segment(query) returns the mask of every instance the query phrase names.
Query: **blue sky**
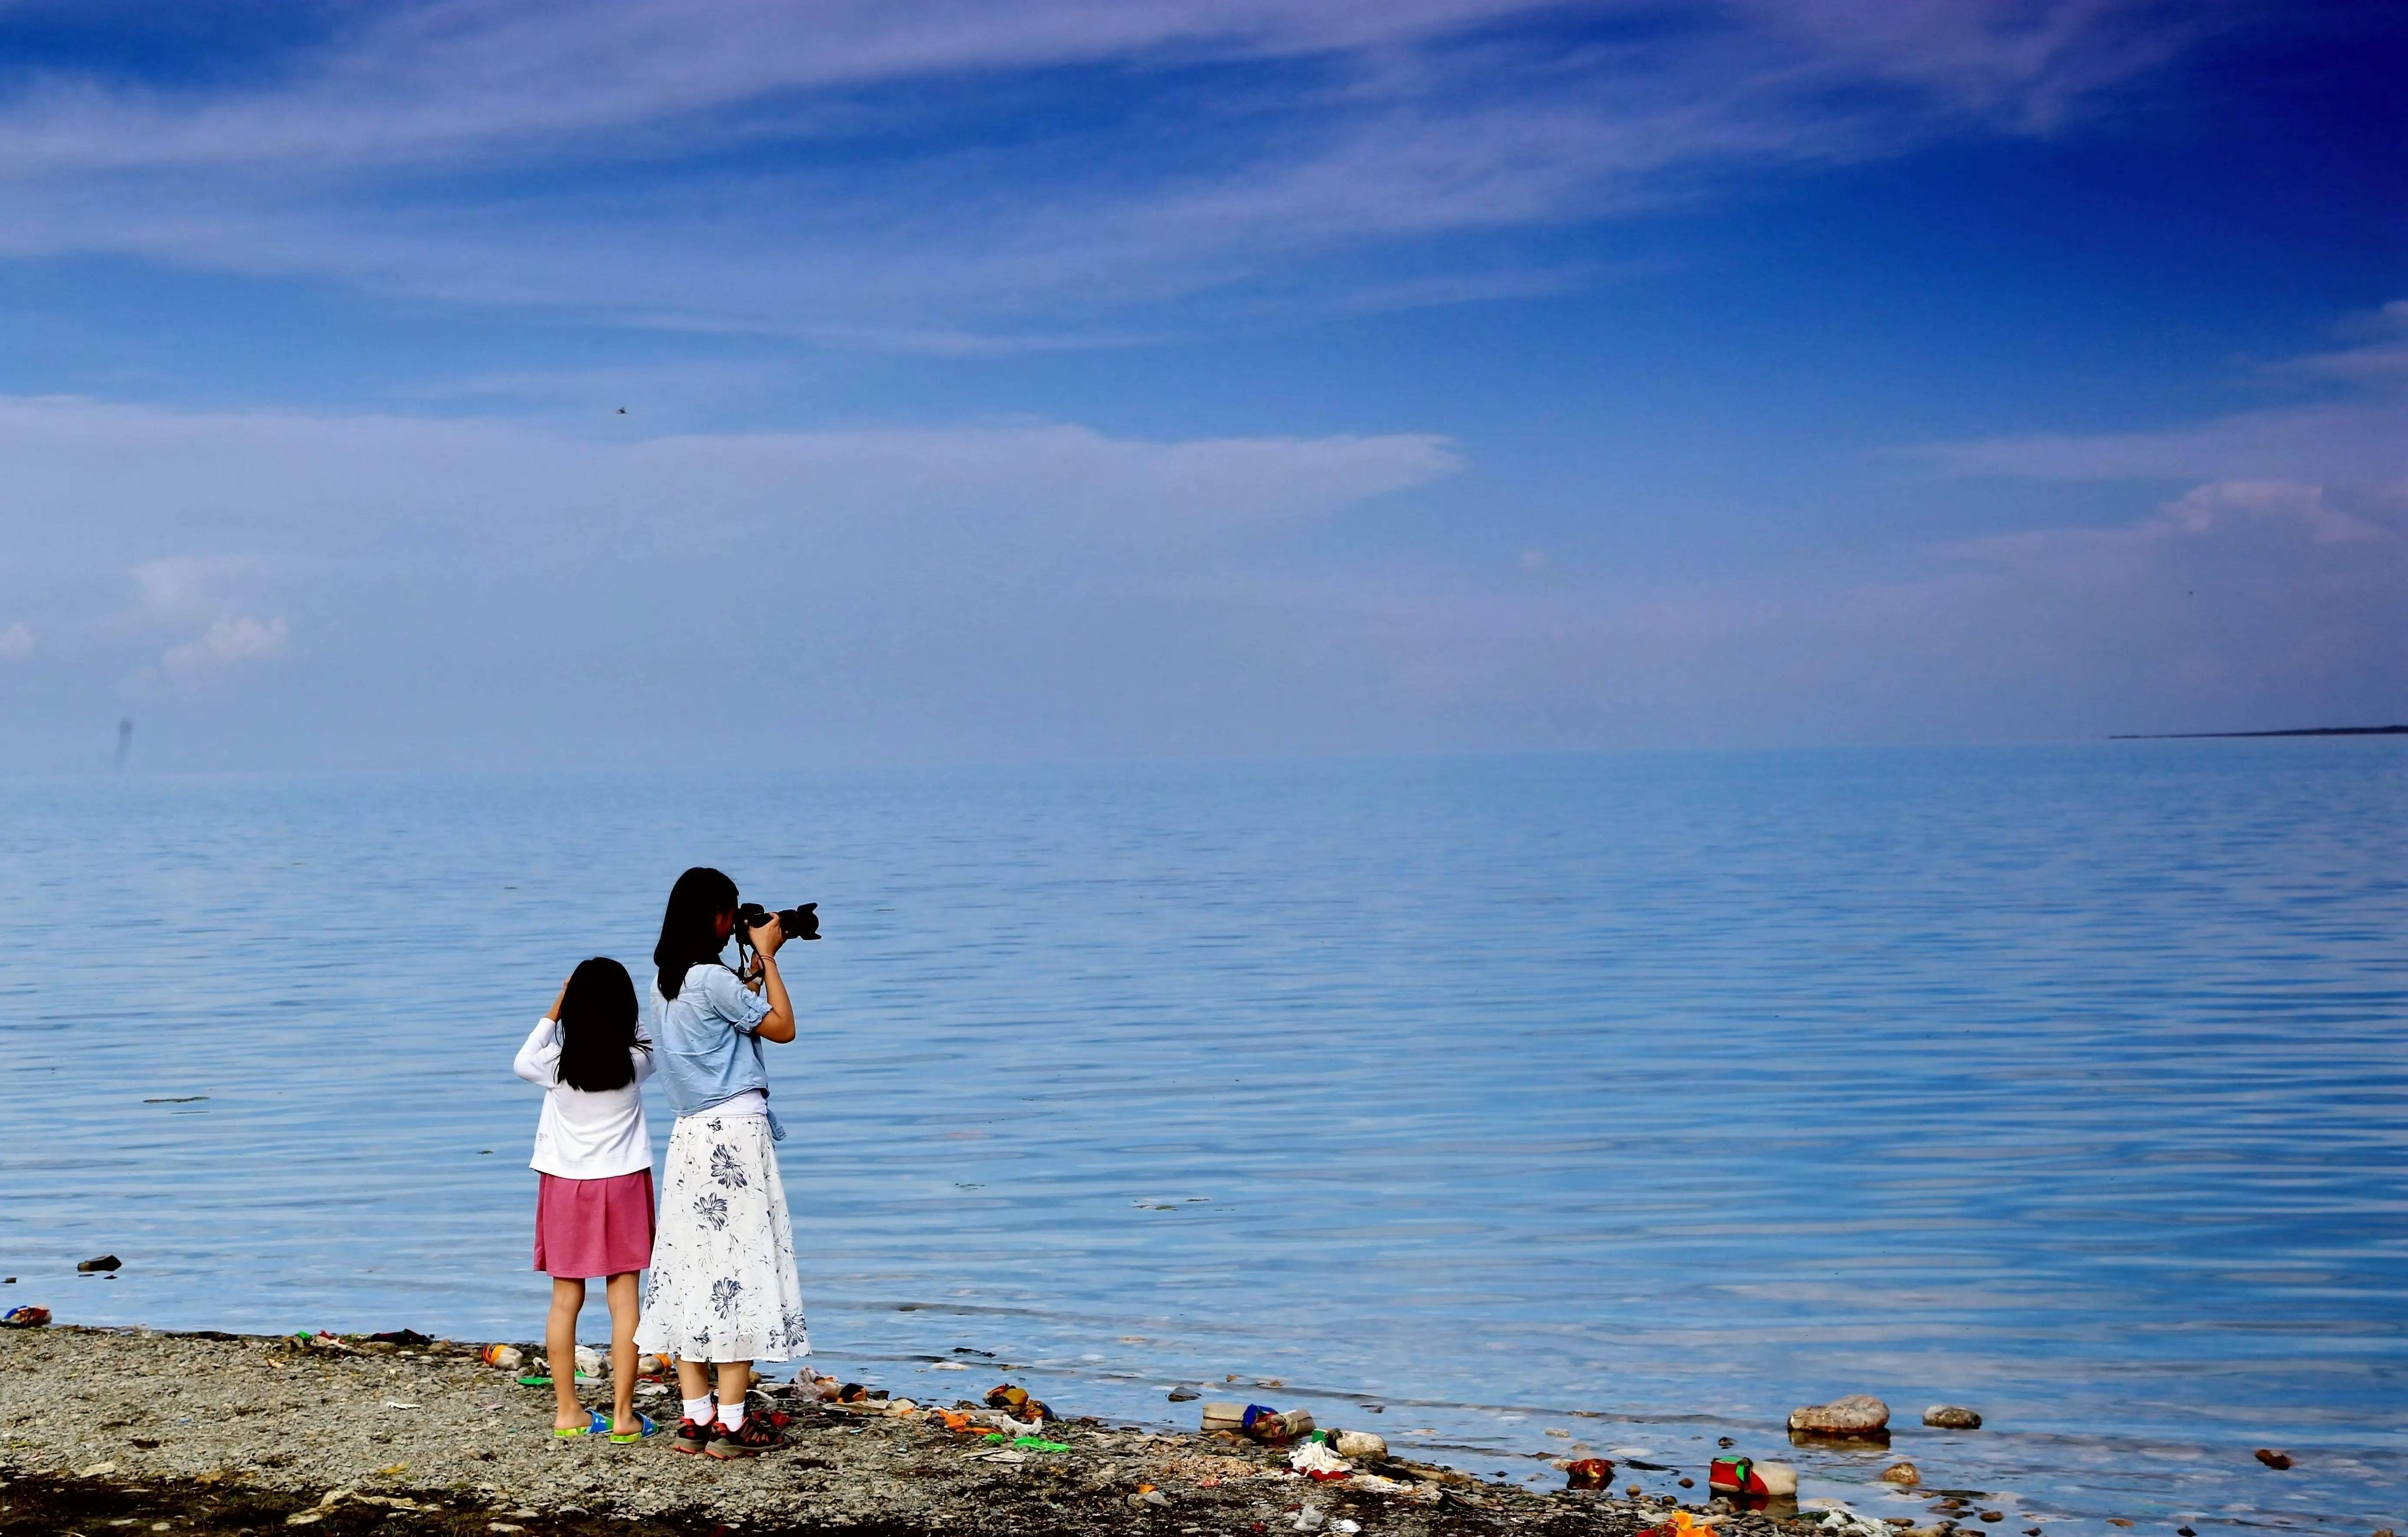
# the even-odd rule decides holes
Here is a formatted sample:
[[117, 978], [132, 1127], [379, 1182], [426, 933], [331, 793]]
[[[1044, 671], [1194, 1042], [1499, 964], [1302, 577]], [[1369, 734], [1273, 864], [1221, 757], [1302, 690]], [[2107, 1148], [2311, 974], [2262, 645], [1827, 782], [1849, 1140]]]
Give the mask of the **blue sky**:
[[1656, 747], [2029, 739], [2408, 718], [2408, 28], [2392, 7], [1760, 0], [1698, 6], [1254, 0], [699, 6], [656, 1], [171, 7], [12, 0], [0, 18], [0, 769], [104, 765], [127, 714], [145, 767], [502, 767], [684, 761], [715, 732], [794, 761]]

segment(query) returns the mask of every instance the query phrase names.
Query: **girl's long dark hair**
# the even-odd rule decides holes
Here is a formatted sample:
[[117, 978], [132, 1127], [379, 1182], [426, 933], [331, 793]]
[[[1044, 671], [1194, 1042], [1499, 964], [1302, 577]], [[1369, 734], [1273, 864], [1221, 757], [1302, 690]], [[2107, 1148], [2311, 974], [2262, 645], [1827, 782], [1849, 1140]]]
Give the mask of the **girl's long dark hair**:
[[653, 953], [660, 990], [665, 998], [676, 998], [691, 965], [718, 961], [727, 941], [716, 932], [715, 919], [738, 906], [738, 889], [731, 880], [714, 868], [697, 867], [685, 870], [674, 883], [665, 912], [660, 937]]
[[638, 1004], [629, 973], [617, 960], [596, 956], [580, 963], [568, 982], [560, 1005], [562, 1045], [558, 1074], [566, 1085], [584, 1092], [601, 1092], [624, 1088], [636, 1080], [631, 1050], [642, 1047], [637, 1034]]

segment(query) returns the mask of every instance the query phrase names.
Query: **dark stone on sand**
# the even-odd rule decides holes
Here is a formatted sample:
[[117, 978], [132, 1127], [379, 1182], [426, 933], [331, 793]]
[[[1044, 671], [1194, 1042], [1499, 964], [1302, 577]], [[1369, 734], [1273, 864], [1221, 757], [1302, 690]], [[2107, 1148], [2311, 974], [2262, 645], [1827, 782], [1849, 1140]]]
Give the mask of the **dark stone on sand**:
[[97, 1273], [113, 1271], [121, 1268], [122, 1262], [112, 1253], [79, 1262], [77, 1269], [79, 1273]]
[[1979, 1513], [1979, 1519], [1985, 1523], [1995, 1523], [2000, 1521], [2004, 1518], [2002, 1511], [1995, 1510], [1986, 1510]]
[[1977, 1429], [1983, 1426], [1983, 1417], [1978, 1412], [1967, 1407], [1952, 1405], [1935, 1405], [1926, 1409], [1921, 1423], [1929, 1428], [1958, 1429]]
[[1173, 1388], [1168, 1395], [1168, 1401], [1177, 1402], [1190, 1401], [1200, 1398], [1200, 1393], [1191, 1388], [1182, 1386]]

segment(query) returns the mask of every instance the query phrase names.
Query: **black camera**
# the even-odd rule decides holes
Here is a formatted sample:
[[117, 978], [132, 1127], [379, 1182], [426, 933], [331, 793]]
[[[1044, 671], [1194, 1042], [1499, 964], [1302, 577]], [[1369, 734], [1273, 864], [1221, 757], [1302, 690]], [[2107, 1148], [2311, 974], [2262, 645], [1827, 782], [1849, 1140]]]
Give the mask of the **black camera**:
[[772, 916], [778, 919], [786, 938], [816, 941], [820, 937], [815, 903], [806, 903], [795, 908], [771, 912], [756, 903], [745, 903], [738, 909], [735, 936], [746, 948], [750, 947], [749, 934], [752, 928], [766, 925]]

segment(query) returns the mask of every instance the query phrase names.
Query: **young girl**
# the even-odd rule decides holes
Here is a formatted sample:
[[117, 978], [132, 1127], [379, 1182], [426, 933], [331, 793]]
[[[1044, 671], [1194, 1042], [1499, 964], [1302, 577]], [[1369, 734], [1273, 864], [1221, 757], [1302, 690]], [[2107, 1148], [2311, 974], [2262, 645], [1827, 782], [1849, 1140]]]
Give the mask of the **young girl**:
[[[546, 1338], [556, 1400], [555, 1434], [565, 1438], [609, 1431], [613, 1444], [633, 1444], [657, 1428], [633, 1409], [638, 1273], [650, 1264], [653, 1235], [651, 1147], [639, 1085], [654, 1071], [651, 1044], [638, 1031], [637, 1000], [627, 970], [614, 960], [599, 956], [580, 963], [516, 1056], [516, 1075], [547, 1090], [530, 1165], [540, 1173], [533, 1267], [554, 1277]], [[589, 1275], [606, 1275], [612, 1343], [613, 1421], [584, 1410], [575, 1387], [576, 1327]]]
[[[717, 869], [695, 868], [680, 876], [668, 899], [655, 957], [657, 971], [652, 999], [665, 1089], [678, 1116], [668, 1143], [654, 1265], [650, 1273], [639, 1336], [645, 1350], [676, 1355], [684, 1402], [673, 1449], [722, 1458], [750, 1457], [781, 1444], [781, 1433], [763, 1416], [747, 1417], [745, 1407], [752, 1361], [786, 1361], [810, 1350], [790, 1224], [774, 1142], [784, 1133], [769, 1112], [760, 1041], [791, 1042], [797, 1028], [775, 955], [785, 938], [775, 916], [748, 934], [759, 959], [759, 975], [740, 980], [720, 958], [737, 922], [738, 888]], [[710, 1365], [717, 1366], [718, 1393], [713, 1397]]]

